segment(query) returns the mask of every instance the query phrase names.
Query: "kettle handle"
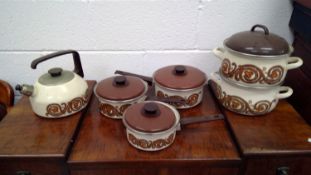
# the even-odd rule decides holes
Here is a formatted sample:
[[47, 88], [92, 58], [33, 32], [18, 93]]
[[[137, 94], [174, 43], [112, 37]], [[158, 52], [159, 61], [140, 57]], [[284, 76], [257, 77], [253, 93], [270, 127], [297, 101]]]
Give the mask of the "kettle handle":
[[79, 75], [79, 76], [84, 77], [84, 75], [80, 59], [79, 53], [77, 51], [73, 50], [63, 50], [61, 51], [55, 52], [38, 58], [32, 61], [31, 66], [32, 69], [36, 69], [37, 65], [42, 62], [52, 58], [71, 53], [73, 55], [74, 67], [73, 73], [74, 72]]

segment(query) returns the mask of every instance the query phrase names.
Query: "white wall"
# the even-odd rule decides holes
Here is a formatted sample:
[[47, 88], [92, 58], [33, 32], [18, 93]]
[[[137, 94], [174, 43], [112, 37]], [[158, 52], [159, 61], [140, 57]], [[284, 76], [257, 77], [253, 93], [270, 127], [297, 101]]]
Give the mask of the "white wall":
[[0, 0], [0, 79], [4, 79], [14, 86], [18, 83], [32, 83], [42, 74], [52, 67], [60, 66], [66, 69], [72, 69], [72, 61], [70, 56], [48, 61], [39, 66], [35, 71], [30, 68], [31, 60], [55, 50], [74, 49], [80, 51], [86, 79], [100, 80], [113, 75], [114, 70], [119, 69], [152, 76], [153, 71], [162, 66], [172, 64], [186, 64], [195, 66], [208, 73], [217, 70], [219, 66], [219, 61], [210, 51], [217, 46], [221, 46], [224, 39], [237, 32], [248, 30], [256, 23], [267, 25], [270, 31], [284, 37], [290, 44], [293, 40], [288, 25], [292, 9], [291, 0], [53, 0], [22, 0], [18, 1], [8, 0]]

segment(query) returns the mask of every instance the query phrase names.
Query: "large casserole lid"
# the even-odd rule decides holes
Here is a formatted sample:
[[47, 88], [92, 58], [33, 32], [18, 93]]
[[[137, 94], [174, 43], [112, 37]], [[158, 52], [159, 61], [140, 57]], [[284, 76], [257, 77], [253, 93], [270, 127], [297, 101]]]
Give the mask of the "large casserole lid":
[[[268, 28], [266, 26], [257, 24], [252, 27], [250, 31], [246, 31], [237, 33], [233, 35], [229, 38], [224, 41], [224, 45], [228, 48], [234, 51], [246, 54], [254, 55], [267, 56], [277, 56], [287, 54], [291, 51], [290, 50], [289, 45], [285, 39], [275, 34], [269, 32]], [[257, 29], [263, 29], [261, 30], [255, 30]]]
[[182, 89], [191, 89], [199, 87], [203, 85], [206, 81], [206, 77], [204, 73], [200, 70], [194, 67], [182, 65], [172, 65], [170, 66], [164, 67], [157, 70], [154, 74], [154, 81], [160, 85], [168, 88], [184, 90]]
[[126, 126], [138, 131], [150, 133], [159, 132], [167, 130], [173, 127], [174, 125], [177, 121], [176, 115], [172, 109], [167, 105], [163, 104], [160, 102], [145, 102], [143, 103], [139, 103], [131, 105], [126, 111], [124, 115], [123, 121]]
[[99, 97], [110, 100], [114, 100], [119, 101], [132, 99], [141, 95], [144, 93], [147, 87], [141, 79], [136, 77], [128, 76], [115, 76], [103, 80], [98, 83], [95, 90], [96, 93]]

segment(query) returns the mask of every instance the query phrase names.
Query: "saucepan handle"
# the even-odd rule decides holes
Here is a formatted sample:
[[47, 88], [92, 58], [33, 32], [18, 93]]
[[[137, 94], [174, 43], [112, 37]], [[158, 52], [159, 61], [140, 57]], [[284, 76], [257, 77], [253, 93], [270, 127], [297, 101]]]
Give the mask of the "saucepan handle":
[[149, 86], [150, 84], [150, 87], [153, 83], [153, 78], [151, 77], [141, 75], [128, 72], [117, 70], [113, 73], [117, 74], [124, 75], [132, 76], [140, 78], [148, 83]]
[[225, 117], [221, 114], [214, 114], [216, 115], [201, 116], [193, 117], [183, 118], [180, 120], [180, 124], [181, 126], [197, 123], [208, 122], [218, 120], [223, 120], [224, 118]]

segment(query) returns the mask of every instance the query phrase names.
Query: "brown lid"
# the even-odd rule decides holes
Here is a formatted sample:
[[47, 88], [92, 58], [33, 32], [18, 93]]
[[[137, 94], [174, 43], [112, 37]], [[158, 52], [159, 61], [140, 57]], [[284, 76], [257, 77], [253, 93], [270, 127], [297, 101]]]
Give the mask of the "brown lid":
[[115, 76], [103, 80], [99, 82], [96, 88], [96, 94], [101, 97], [110, 100], [119, 100], [117, 101], [123, 100], [127, 100], [132, 99], [139, 96], [144, 92], [146, 87], [145, 86], [142, 80], [136, 77], [128, 76]]
[[180, 65], [174, 65], [170, 66], [164, 67], [158, 70], [154, 73], [154, 80], [161, 85], [165, 87], [176, 89], [190, 89], [198, 87], [204, 84], [206, 80], [206, 77], [204, 73], [200, 70], [196, 68], [190, 66]]
[[173, 126], [176, 121], [176, 117], [174, 111], [167, 106], [158, 102], [147, 102], [143, 103], [139, 103], [132, 105], [128, 108], [127, 109], [124, 115], [124, 122], [130, 127], [138, 131], [151, 133], [164, 131], [169, 129]]
[[[246, 31], [238, 33], [233, 35], [224, 42], [224, 45], [229, 48], [235, 51], [247, 54], [255, 55], [274, 56], [288, 54], [289, 52], [289, 46], [285, 39], [272, 33], [269, 33], [269, 31], [267, 27], [263, 25], [254, 25], [251, 29], [250, 31]], [[263, 30], [264, 31], [256, 30], [254, 29], [259, 28]]]

